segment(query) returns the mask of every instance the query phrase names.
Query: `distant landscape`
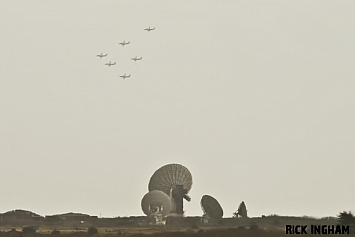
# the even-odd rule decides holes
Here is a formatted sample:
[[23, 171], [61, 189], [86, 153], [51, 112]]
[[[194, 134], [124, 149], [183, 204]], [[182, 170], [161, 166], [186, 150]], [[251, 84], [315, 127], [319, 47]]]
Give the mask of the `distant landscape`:
[[340, 216], [336, 217], [315, 218], [306, 216], [300, 217], [271, 215], [267, 216], [246, 218], [223, 218], [220, 220], [212, 220], [207, 224], [202, 223], [202, 217], [197, 216], [191, 217], [174, 217], [172, 221], [163, 226], [155, 225], [153, 220], [145, 216], [115, 217], [117, 218], [101, 218], [80, 213], [70, 213], [47, 216], [42, 216], [32, 212], [24, 210], [15, 210], [0, 214], [0, 236], [22, 237], [27, 236], [39, 236], [48, 234], [58, 236], [70, 236], [74, 237], [89, 236], [99, 236], [104, 235], [108, 237], [120, 235], [123, 236], [141, 236], [145, 235], [160, 236], [194, 236], [197, 234], [200, 236], [285, 236], [285, 225], [337, 225], [341, 224], [341, 220]]

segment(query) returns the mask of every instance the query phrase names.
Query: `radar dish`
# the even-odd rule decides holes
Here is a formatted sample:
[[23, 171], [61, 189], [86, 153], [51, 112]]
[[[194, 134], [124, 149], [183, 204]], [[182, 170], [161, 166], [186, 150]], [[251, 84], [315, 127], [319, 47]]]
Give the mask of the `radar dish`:
[[147, 216], [151, 216], [160, 212], [164, 218], [169, 212], [170, 214], [171, 206], [171, 201], [169, 196], [163, 192], [158, 190], [154, 190], [149, 192], [142, 198], [141, 205], [143, 211]]
[[239, 217], [243, 218], [248, 218], [247, 213], [246, 205], [245, 205], [244, 201], [242, 201], [238, 208], [237, 212], [233, 213], [235, 217], [241, 216]]
[[160, 190], [170, 196], [170, 191], [176, 187], [176, 185], [183, 185], [183, 189], [188, 193], [192, 186], [192, 176], [189, 170], [185, 166], [178, 164], [169, 164], [163, 166], [157, 170], [155, 172], [150, 179], [148, 187], [148, 191], [156, 190]]
[[217, 219], [221, 219], [223, 216], [223, 210], [221, 206], [217, 200], [211, 196], [209, 195], [204, 195], [201, 200], [201, 207], [204, 212], [204, 215], [206, 215], [212, 218]]

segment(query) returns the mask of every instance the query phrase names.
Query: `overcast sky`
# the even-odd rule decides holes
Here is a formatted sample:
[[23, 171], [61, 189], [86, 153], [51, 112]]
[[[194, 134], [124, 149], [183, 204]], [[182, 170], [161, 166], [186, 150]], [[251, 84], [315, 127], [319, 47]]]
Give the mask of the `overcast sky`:
[[[223, 1], [159, 0], [150, 1], [136, 0], [67, 0], [2, 0], [0, 4], [0, 175], [0, 213], [15, 209], [25, 209], [43, 215], [71, 212], [78, 212], [107, 217], [120, 216], [144, 215], [140, 206], [141, 199], [148, 191], [148, 182], [155, 170], [166, 164], [177, 163], [184, 165], [191, 171], [193, 178], [190, 203], [185, 202], [186, 215], [203, 215], [200, 205], [201, 195], [208, 194], [216, 198], [223, 208], [225, 217], [232, 216], [241, 201], [245, 201], [250, 217], [272, 214], [302, 216], [335, 216], [341, 211], [354, 211], [355, 190], [353, 186], [355, 161], [355, 0], [321, 0], [227, 0]], [[110, 68], [104, 65], [110, 60], [118, 63]], [[140, 62], [130, 60], [133, 56], [144, 57]], [[131, 73], [131, 78], [124, 80], [118, 76]], [[106, 52], [108, 57], [100, 59], [95, 55]], [[153, 32], [144, 31], [148, 26], [157, 27]], [[124, 40], [132, 42], [124, 47], [118, 44]]]

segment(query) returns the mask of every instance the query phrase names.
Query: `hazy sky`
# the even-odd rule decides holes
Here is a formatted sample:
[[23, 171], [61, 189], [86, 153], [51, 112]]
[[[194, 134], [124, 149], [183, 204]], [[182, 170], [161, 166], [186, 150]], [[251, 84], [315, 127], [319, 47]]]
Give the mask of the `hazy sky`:
[[[185, 202], [186, 215], [202, 215], [200, 200], [205, 193], [219, 200], [226, 217], [231, 216], [241, 201], [245, 201], [250, 217], [273, 214], [286, 215], [335, 216], [341, 211], [355, 211], [354, 201], [355, 133], [355, 1], [323, 0], [272, 0], [179, 1], [107, 0], [51, 0], [2, 0], [0, 4], [0, 160], [0, 213], [15, 209], [26, 209], [42, 215], [70, 212], [78, 212], [109, 217], [116, 216], [144, 215], [140, 206], [141, 199], [147, 192], [149, 179], [155, 170], [166, 164], [177, 163], [184, 165], [191, 171], [193, 178], [190, 203]], [[104, 65], [111, 59], [118, 64], [109, 68]], [[135, 62], [129, 59], [135, 56], [142, 56], [143, 60]], [[117, 43], [131, 40], [131, 45], [122, 46]], [[101, 53], [108, 53], [107, 59], [95, 57]], [[123, 80], [118, 75], [131, 74], [131, 78]], [[142, 30], [149, 26], [157, 28], [149, 32]]]

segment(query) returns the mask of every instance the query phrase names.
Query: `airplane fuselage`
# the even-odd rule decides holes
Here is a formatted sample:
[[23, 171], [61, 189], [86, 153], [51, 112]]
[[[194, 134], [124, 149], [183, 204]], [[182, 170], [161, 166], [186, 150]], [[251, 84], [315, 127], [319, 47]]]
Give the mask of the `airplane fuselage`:
[[128, 75], [124, 74], [125, 75], [119, 76], [122, 77], [124, 79], [128, 78], [132, 75]]
[[141, 58], [132, 58], [132, 60], [137, 61], [143, 59]]
[[118, 43], [121, 44], [122, 46], [126, 46], [125, 45], [130, 43], [130, 41], [128, 42], [122, 41], [124, 42]]
[[109, 62], [109, 63], [104, 64], [108, 66], [109, 66], [109, 67], [117, 64], [115, 63], [117, 62], [113, 63]]
[[154, 30], [155, 30], [155, 26], [154, 28], [149, 28], [151, 27], [144, 29], [147, 30], [148, 32]]

